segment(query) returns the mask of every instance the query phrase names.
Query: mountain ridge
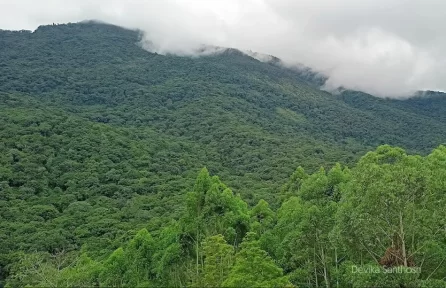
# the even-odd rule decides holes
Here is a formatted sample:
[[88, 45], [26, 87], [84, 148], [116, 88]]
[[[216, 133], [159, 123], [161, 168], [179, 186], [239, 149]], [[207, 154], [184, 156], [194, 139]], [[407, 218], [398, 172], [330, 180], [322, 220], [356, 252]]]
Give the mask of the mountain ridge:
[[[63, 250], [78, 256], [81, 251], [99, 263], [123, 247], [139, 231], [153, 233], [160, 245], [157, 252], [168, 251], [172, 247], [186, 247], [190, 235], [176, 230], [179, 222], [197, 218], [195, 213], [182, 219], [192, 197], [210, 204], [198, 214], [211, 213], [211, 219], [221, 219], [222, 207], [231, 206], [225, 217], [243, 232], [249, 223], [248, 206], [272, 213], [282, 205], [284, 196], [297, 195], [332, 202], [341, 184], [350, 179], [349, 167], [355, 169], [357, 163], [366, 163], [358, 169], [361, 181], [370, 182], [364, 167], [392, 170], [391, 162], [402, 174], [406, 167], [394, 162], [399, 157], [410, 163], [412, 187], [434, 179], [428, 174], [443, 158], [446, 135], [445, 100], [442, 94], [405, 100], [383, 99], [361, 92], [345, 90], [338, 94], [322, 91], [312, 79], [313, 74], [287, 68], [280, 64], [262, 62], [241, 52], [229, 52], [196, 57], [184, 57], [151, 53], [141, 47], [139, 32], [109, 25], [88, 23], [43, 26], [33, 33], [0, 31], [0, 182], [0, 225], [2, 244], [0, 248], [0, 283], [23, 267], [21, 257], [35, 251], [57, 255]], [[382, 144], [404, 147], [410, 153], [425, 155], [434, 150], [431, 156], [407, 156], [402, 149], [383, 146], [357, 162], [360, 156]], [[431, 163], [420, 182], [412, 163]], [[283, 209], [301, 207], [292, 197]], [[387, 183], [376, 173], [374, 180], [385, 188]], [[233, 218], [233, 211], [243, 211], [243, 218]], [[398, 187], [407, 187], [396, 178], [391, 183]], [[165, 226], [176, 232], [163, 236]], [[309, 211], [316, 211], [310, 198]], [[179, 259], [196, 260], [193, 256]], [[254, 223], [253, 230], [262, 228]], [[216, 221], [212, 228], [220, 227]], [[304, 189], [298, 188], [305, 181]], [[350, 182], [361, 186], [362, 182]]]
[[[423, 106], [426, 98], [409, 102], [377, 98], [361, 92], [349, 91], [336, 95], [320, 90], [297, 72], [273, 63], [264, 63], [239, 51], [198, 57], [184, 57], [151, 53], [138, 46], [140, 35], [138, 31], [121, 28], [113, 25], [86, 22], [77, 24], [42, 26], [33, 33], [20, 33], [0, 32], [0, 88], [2, 92], [15, 97], [22, 95], [45, 106], [63, 110], [86, 121], [115, 126], [121, 129], [141, 129], [147, 127], [176, 141], [188, 141], [212, 156], [197, 166], [206, 166], [220, 175], [232, 179], [227, 181], [235, 190], [242, 189], [257, 201], [279, 187], [295, 167], [304, 163], [312, 172], [322, 165], [331, 165], [336, 162], [351, 163], [364, 152], [384, 143], [402, 146], [410, 152], [427, 153], [446, 140], [445, 119], [437, 102], [443, 102], [442, 96], [431, 106]], [[254, 182], [259, 192], [255, 195], [248, 189]], [[424, 109], [415, 109], [416, 105], [421, 105]], [[216, 139], [225, 139], [222, 144]]]
[[[302, 64], [298, 64], [286, 65], [280, 58], [273, 55], [247, 50], [241, 50], [236, 48], [215, 46], [211, 45], [203, 45], [196, 49], [194, 53], [182, 55], [185, 57], [198, 56], [198, 57], [221, 53], [226, 51], [229, 52], [231, 51], [244, 54], [262, 62], [273, 65], [303, 74], [303, 76], [308, 75], [308, 83], [310, 83], [316, 87], [322, 87], [329, 77], [323, 73]], [[83, 24], [87, 25], [91, 24], [96, 25], [101, 25], [104, 27], [109, 27], [114, 29], [137, 33], [139, 36], [138, 45], [140, 45], [146, 50], [152, 52], [149, 47], [146, 47], [142, 41], [142, 35], [145, 32], [136, 28], [128, 28], [97, 20], [83, 20], [85, 21], [63, 24], [51, 24], [38, 26], [34, 31], [30, 30], [4, 30], [0, 29], [1, 32], [18, 33], [29, 33], [31, 34], [54, 27], [68, 25], [76, 25]], [[404, 100], [409, 98], [440, 97], [446, 97], [446, 93], [442, 91], [420, 90], [398, 100]], [[359, 93], [365, 93], [358, 90], [345, 89], [340, 86], [341, 91], [347, 90]], [[380, 97], [372, 95], [375, 97], [389, 99], [392, 97]], [[340, 91], [336, 90], [332, 92], [338, 93]], [[166, 53], [168, 54], [175, 55], [174, 53]], [[146, 40], [145, 42], [150, 42], [150, 40]], [[156, 51], [152, 53], [158, 54]]]

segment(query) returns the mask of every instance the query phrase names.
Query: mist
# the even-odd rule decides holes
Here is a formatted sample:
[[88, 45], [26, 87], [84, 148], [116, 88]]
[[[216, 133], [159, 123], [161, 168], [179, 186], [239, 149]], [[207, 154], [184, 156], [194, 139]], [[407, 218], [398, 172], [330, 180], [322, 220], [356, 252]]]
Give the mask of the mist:
[[446, 90], [446, 39], [443, 35], [446, 19], [443, 14], [446, 9], [446, 1], [436, 0], [364, 0], [360, 1], [348, 0], [185, 0], [128, 0], [124, 1], [108, 0], [40, 0], [17, 0], [13, 1], [1, 0], [0, 29], [18, 30], [23, 29], [33, 30], [45, 24], [75, 22], [92, 19], [144, 31], [142, 42], [148, 50], [159, 53], [172, 53], [185, 56], [195, 56], [203, 45], [236, 48], [245, 51], [254, 51], [279, 57], [287, 65], [305, 65], [328, 76], [325, 88], [329, 90], [341, 87], [363, 91], [381, 97], [406, 97], [418, 90]]

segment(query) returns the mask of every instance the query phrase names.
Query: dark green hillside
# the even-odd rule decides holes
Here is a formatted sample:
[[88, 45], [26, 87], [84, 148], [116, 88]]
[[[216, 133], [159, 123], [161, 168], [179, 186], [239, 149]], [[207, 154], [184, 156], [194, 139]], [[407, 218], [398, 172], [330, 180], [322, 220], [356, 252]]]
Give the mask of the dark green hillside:
[[[78, 201], [70, 203], [63, 213], [43, 204], [33, 206], [15, 215], [35, 215], [29, 225], [21, 218], [10, 226], [22, 232], [32, 231], [31, 242], [37, 246], [35, 250], [23, 245], [2, 260], [7, 263], [6, 287], [264, 287], [444, 287], [446, 248], [444, 227], [445, 223], [446, 147], [440, 146], [427, 156], [407, 155], [403, 149], [383, 145], [363, 156], [351, 170], [338, 164], [328, 170], [322, 169], [309, 176], [300, 166], [282, 189], [286, 197], [279, 209], [272, 209], [264, 199], [251, 208], [216, 176], [211, 176], [206, 168], [202, 169], [190, 191], [184, 198], [185, 209], [179, 213], [179, 221], [165, 221], [163, 229], [155, 229], [151, 219], [162, 219], [158, 215], [150, 217], [151, 198], [135, 198], [122, 209], [110, 209], [110, 201], [100, 198], [93, 201]], [[55, 241], [68, 234], [78, 238], [85, 237], [85, 244], [80, 251]], [[65, 224], [59, 233], [42, 229], [52, 226], [41, 223]], [[113, 235], [110, 231], [117, 231], [115, 227], [133, 229], [124, 234]], [[47, 231], [54, 237], [41, 244], [42, 231]], [[128, 222], [128, 215], [141, 215], [137, 220], [146, 223]], [[42, 245], [54, 243], [62, 249], [51, 250]], [[108, 214], [105, 220], [98, 219]]]
[[401, 111], [406, 112], [406, 115], [414, 116], [417, 115], [425, 119], [429, 118], [438, 122], [446, 123], [446, 93], [430, 91], [420, 92], [416, 93], [415, 96], [407, 99], [400, 100], [385, 98], [387, 99], [378, 98], [362, 92], [356, 91], [343, 91], [340, 95], [336, 96], [350, 106], [363, 110], [372, 110], [377, 113], [381, 113], [382, 116], [386, 116], [389, 113], [393, 113], [400, 117]]
[[[41, 26], [35, 31], [0, 31], [0, 243], [0, 282], [16, 270], [28, 252], [49, 253], [54, 256], [61, 251], [78, 256], [80, 249], [94, 259], [104, 260], [114, 250], [130, 240], [138, 229], [146, 228], [166, 241], [158, 243], [160, 252], [168, 248], [171, 242], [185, 249], [177, 260], [184, 256], [190, 265], [193, 249], [191, 241], [222, 234], [237, 247], [244, 230], [269, 229], [273, 226], [252, 228], [247, 215], [248, 209], [264, 198], [275, 211], [289, 191], [281, 189], [289, 178], [300, 183], [298, 165], [310, 173], [333, 166], [337, 161], [352, 167], [365, 152], [383, 144], [399, 145], [408, 151], [425, 155], [446, 141], [444, 96], [416, 98], [405, 101], [379, 99], [362, 93], [346, 92], [337, 96], [317, 89], [316, 75], [305, 69], [286, 69], [274, 63], [263, 63], [234, 49], [230, 49], [218, 54], [199, 57], [183, 57], [151, 53], [139, 47], [140, 33], [110, 25], [94, 23]], [[159, 229], [184, 216], [186, 193], [194, 189], [195, 176], [204, 166], [235, 191], [229, 193], [219, 179], [211, 178], [216, 187], [205, 200], [215, 206], [197, 216], [213, 227], [193, 232], [194, 217], [172, 226], [172, 237], [163, 235]], [[247, 239], [245, 255], [263, 255], [256, 241]], [[157, 262], [170, 265], [176, 261], [157, 254]], [[191, 268], [169, 266], [173, 271], [181, 270], [183, 277]], [[228, 283], [238, 283], [237, 268]], [[209, 245], [221, 245], [221, 238], [210, 239]], [[223, 223], [218, 222], [222, 208], [227, 209]], [[192, 232], [203, 233], [195, 238], [191, 237]], [[283, 275], [276, 269], [272, 269], [272, 274]], [[219, 203], [220, 196], [228, 202]]]
[[446, 93], [441, 92], [429, 91], [425, 91], [417, 94], [416, 97], [411, 98], [404, 101], [394, 101], [398, 105], [409, 111], [436, 119], [436, 120], [440, 120], [444, 123], [446, 123]]
[[[372, 125], [376, 127], [380, 126], [382, 135], [377, 134], [376, 137], [385, 143], [388, 141], [388, 135], [393, 135], [394, 139], [405, 138], [407, 147], [412, 151], [423, 151], [423, 147], [434, 145], [441, 143], [446, 143], [446, 137], [442, 132], [443, 128], [446, 124], [446, 95], [439, 92], [436, 96], [420, 97], [416, 97], [405, 100], [386, 99], [378, 98], [368, 94], [356, 91], [345, 91], [336, 97], [354, 109], [359, 110], [363, 113], [375, 117], [392, 121], [393, 126], [381, 126], [381, 121], [366, 124], [367, 126]], [[427, 128], [424, 123], [432, 123], [433, 120], [436, 124], [430, 127], [430, 133], [422, 134], [416, 132]]]
[[[225, 148], [232, 153], [237, 149], [243, 154], [270, 146], [261, 144], [269, 139], [280, 141], [271, 145], [279, 151], [289, 146], [289, 142], [304, 149], [306, 155], [321, 158], [322, 162], [330, 163], [336, 160], [351, 161], [356, 152], [384, 143], [397, 144], [414, 151], [429, 152], [446, 133], [438, 119], [415, 118], [413, 112], [403, 113], [390, 107], [390, 113], [353, 107], [327, 93], [315, 89], [307, 84], [306, 74], [260, 62], [235, 50], [229, 50], [218, 55], [194, 58], [158, 55], [146, 52], [138, 46], [139, 33], [104, 24], [87, 23], [39, 27], [34, 33], [2, 31], [0, 36], [1, 50], [0, 89], [4, 92], [27, 94], [43, 103], [71, 112], [92, 121], [129, 127], [148, 126], [161, 133], [193, 141], [201, 146], [217, 149], [223, 165], [232, 159], [239, 161], [240, 155], [229, 155]], [[240, 144], [243, 131], [259, 139], [241, 149], [231, 148]], [[405, 127], [409, 120], [415, 129], [411, 130], [412, 137], [408, 139]], [[259, 171], [240, 166], [235, 173], [254, 172]], [[350, 155], [331, 155], [336, 150], [344, 151]], [[318, 162], [310, 168], [314, 168], [322, 163]], [[222, 134], [226, 137], [223, 145]]]

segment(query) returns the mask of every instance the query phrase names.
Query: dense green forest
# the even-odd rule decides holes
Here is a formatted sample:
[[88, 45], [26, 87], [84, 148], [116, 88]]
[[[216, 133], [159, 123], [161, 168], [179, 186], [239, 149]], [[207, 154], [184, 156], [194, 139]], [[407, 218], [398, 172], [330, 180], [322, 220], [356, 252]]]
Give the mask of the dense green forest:
[[[42, 26], [35, 31], [0, 31], [0, 287], [116, 286], [229, 287], [359, 287], [372, 286], [411, 287], [445, 287], [446, 245], [444, 205], [446, 188], [446, 148], [440, 145], [446, 142], [446, 98], [443, 93], [427, 92], [406, 100], [381, 99], [356, 91], [347, 91], [334, 95], [319, 89], [325, 78], [307, 69], [288, 69], [275, 62], [263, 63], [234, 49], [199, 57], [151, 54], [139, 45], [140, 32], [109, 25], [89, 23]], [[384, 268], [410, 267], [412, 273], [385, 273]], [[379, 272], [375, 273], [352, 273], [361, 268]]]
[[[206, 168], [202, 169], [189, 193], [184, 196], [185, 210], [179, 219], [167, 221], [163, 228], [150, 232], [149, 218], [144, 228], [129, 233], [123, 243], [112, 252], [99, 256], [89, 247], [82, 247], [80, 251], [54, 248], [50, 251], [14, 252], [6, 287], [91, 287], [95, 286], [114, 287], [366, 287], [445, 287], [446, 245], [445, 239], [446, 211], [446, 146], [441, 146], [425, 157], [408, 155], [401, 149], [385, 145], [361, 158], [353, 169], [337, 164], [328, 171], [322, 168], [309, 176], [302, 167], [297, 168], [280, 192], [283, 201], [279, 209], [273, 210], [264, 199], [251, 208], [216, 176], [211, 176]], [[85, 201], [74, 201], [66, 208], [65, 227], [75, 229], [77, 234], [102, 233], [104, 228], [99, 225], [89, 226], [89, 219], [94, 220], [98, 213], [107, 213], [107, 207], [98, 208]], [[55, 218], [59, 212], [51, 206], [36, 205], [28, 209], [36, 214], [34, 223], [45, 222]], [[132, 212], [135, 208], [124, 207], [116, 220], [126, 223], [125, 212]], [[141, 209], [134, 212], [145, 214]], [[81, 224], [76, 216], [84, 220]]]

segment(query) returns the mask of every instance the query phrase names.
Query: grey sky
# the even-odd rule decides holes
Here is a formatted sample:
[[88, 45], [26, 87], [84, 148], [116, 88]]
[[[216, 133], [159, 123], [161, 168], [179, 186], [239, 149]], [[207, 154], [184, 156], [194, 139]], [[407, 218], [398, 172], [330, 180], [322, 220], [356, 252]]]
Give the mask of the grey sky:
[[330, 75], [329, 88], [341, 86], [361, 90], [382, 96], [398, 97], [419, 89], [446, 90], [446, 36], [443, 31], [446, 26], [446, 1], [440, 0], [176, 0], [0, 0], [0, 29], [34, 29], [40, 24], [75, 22], [88, 19], [96, 19], [131, 28], [138, 28], [146, 31], [146, 38], [155, 43], [158, 52], [170, 52], [188, 54], [201, 44], [217, 45], [255, 51], [274, 55], [281, 58], [288, 64], [301, 63]]

